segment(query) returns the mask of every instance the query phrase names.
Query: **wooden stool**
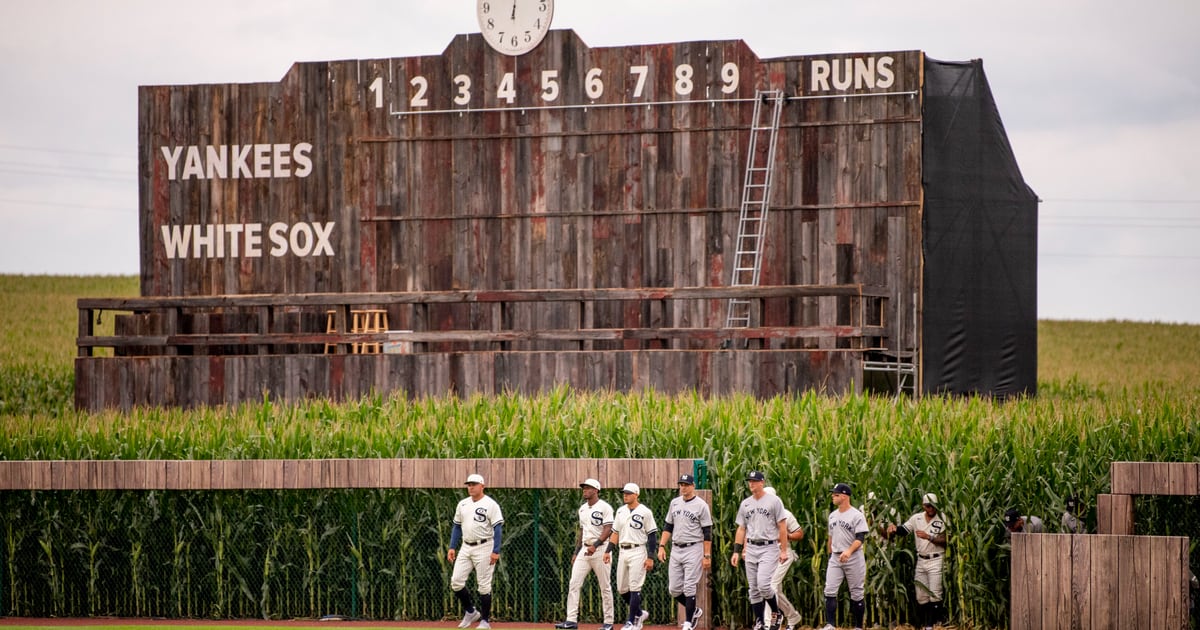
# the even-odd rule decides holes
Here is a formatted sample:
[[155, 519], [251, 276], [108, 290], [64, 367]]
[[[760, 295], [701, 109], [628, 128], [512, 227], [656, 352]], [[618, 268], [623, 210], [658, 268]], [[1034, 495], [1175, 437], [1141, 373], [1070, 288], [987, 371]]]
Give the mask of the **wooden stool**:
[[[333, 308], [326, 311], [327, 319], [326, 334], [332, 334], [337, 333], [336, 320], [336, 312]], [[324, 353], [326, 354], [337, 353], [337, 344], [327, 342], [324, 346]]]
[[[387, 311], [382, 309], [351, 310], [352, 320], [352, 333], [379, 333], [386, 332], [389, 324]], [[352, 353], [359, 354], [371, 353], [376, 354], [382, 352], [382, 342], [362, 342], [352, 344]]]

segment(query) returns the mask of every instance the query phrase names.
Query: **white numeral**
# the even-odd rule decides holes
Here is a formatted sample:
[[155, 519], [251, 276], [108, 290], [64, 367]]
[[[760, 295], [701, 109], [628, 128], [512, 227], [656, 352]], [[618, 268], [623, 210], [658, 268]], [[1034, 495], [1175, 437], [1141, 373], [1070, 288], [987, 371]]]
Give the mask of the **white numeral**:
[[729, 94], [733, 93], [738, 89], [740, 78], [740, 71], [738, 66], [733, 62], [727, 62], [722, 66], [721, 73], [722, 80], [724, 84], [721, 89], [722, 93]]
[[558, 75], [558, 70], [543, 70], [541, 74], [542, 80], [542, 99], [547, 102], [551, 102], [557, 99], [559, 92], [559, 88], [557, 79]]
[[643, 93], [646, 80], [648, 73], [648, 65], [637, 65], [630, 67], [630, 73], [636, 75], [637, 77], [633, 95], [634, 98], [640, 98]]
[[383, 82], [382, 77], [376, 77], [369, 86], [369, 91], [373, 92], [375, 97], [375, 108], [383, 108], [383, 94], [382, 90], [383, 86]]
[[692, 77], [694, 72], [693, 67], [689, 64], [680, 64], [675, 71], [675, 93], [681, 96], [690, 95], [693, 89]]
[[603, 95], [604, 89], [604, 85], [600, 77], [602, 70], [598, 68], [592, 68], [586, 73], [585, 84], [585, 89], [588, 97], [594, 100], [599, 98]]
[[458, 92], [453, 100], [455, 104], [462, 105], [469, 104], [471, 97], [470, 93], [471, 81], [470, 76], [461, 74], [454, 77], [453, 81], [458, 88]]
[[425, 96], [428, 86], [427, 80], [422, 76], [415, 76], [409, 83], [414, 87], [418, 89], [410, 101], [410, 106], [414, 108], [428, 106], [428, 100]]
[[508, 72], [503, 75], [497, 89], [497, 99], [505, 101], [511, 105], [516, 99], [516, 91], [514, 85], [514, 76], [512, 72]]

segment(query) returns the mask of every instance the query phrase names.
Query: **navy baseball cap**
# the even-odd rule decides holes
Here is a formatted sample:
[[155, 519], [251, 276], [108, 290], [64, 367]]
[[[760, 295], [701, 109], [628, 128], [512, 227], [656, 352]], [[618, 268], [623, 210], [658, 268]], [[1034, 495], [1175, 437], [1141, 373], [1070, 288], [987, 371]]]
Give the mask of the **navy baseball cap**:
[[836, 483], [832, 489], [832, 493], [838, 494], [842, 494], [847, 496], [851, 496], [852, 492], [850, 486], [845, 483]]
[[765, 481], [765, 476], [763, 472], [759, 471], [751, 471], [747, 474], [746, 481]]
[[1004, 513], [1003, 521], [1006, 527], [1011, 528], [1020, 518], [1020, 511], [1015, 508], [1010, 508]]
[[695, 479], [693, 475], [689, 474], [681, 474], [678, 481], [678, 485], [695, 485]]

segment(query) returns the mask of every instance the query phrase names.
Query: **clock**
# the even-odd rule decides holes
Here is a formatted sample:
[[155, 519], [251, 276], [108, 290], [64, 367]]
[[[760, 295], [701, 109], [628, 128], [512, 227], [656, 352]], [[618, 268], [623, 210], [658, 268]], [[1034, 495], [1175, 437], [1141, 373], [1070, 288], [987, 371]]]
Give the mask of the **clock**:
[[504, 54], [515, 56], [525, 54], [537, 46], [549, 31], [554, 9], [554, 0], [477, 0], [477, 17], [483, 38], [496, 50]]

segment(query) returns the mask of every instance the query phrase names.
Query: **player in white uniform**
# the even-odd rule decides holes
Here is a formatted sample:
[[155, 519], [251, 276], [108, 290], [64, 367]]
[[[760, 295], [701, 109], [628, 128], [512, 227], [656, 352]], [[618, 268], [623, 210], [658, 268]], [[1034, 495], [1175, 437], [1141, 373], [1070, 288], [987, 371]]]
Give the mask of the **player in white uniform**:
[[649, 612], [643, 610], [641, 592], [646, 573], [653, 567], [656, 548], [658, 528], [651, 510], [639, 501], [640, 488], [634, 483], [627, 483], [622, 489], [624, 505], [617, 510], [613, 525], [611, 542], [619, 548], [617, 567], [617, 590], [628, 606], [628, 616], [623, 630], [639, 630], [649, 616]]
[[940, 622], [941, 604], [943, 597], [943, 567], [948, 529], [944, 517], [937, 508], [937, 495], [927, 492], [922, 499], [922, 511], [914, 514], [902, 525], [889, 524], [886, 530], [888, 537], [913, 533], [917, 557], [915, 569], [916, 594], [919, 621], [925, 630], [932, 630], [933, 625]]
[[732, 566], [737, 567], [745, 549], [744, 556], [750, 602], [756, 618], [755, 627], [777, 630], [782, 620], [775, 589], [772, 585], [772, 577], [776, 568], [790, 557], [784, 506], [778, 497], [765, 492], [765, 475], [759, 471], [751, 471], [746, 478], [751, 495], [742, 501], [736, 517], [737, 530], [730, 562]]
[[673, 498], [669, 506], [658, 548], [659, 561], [667, 561], [666, 549], [668, 541], [672, 542], [670, 554], [668, 590], [672, 598], [685, 609], [682, 630], [693, 630], [703, 614], [703, 609], [696, 607], [697, 586], [704, 572], [711, 568], [712, 518], [709, 505], [696, 495], [695, 478], [690, 474], [682, 474], [678, 480], [679, 496]]
[[843, 581], [848, 585], [851, 601], [850, 606], [855, 630], [861, 630], [865, 615], [864, 591], [866, 572], [865, 556], [861, 550], [869, 529], [864, 515], [851, 505], [851, 487], [846, 483], [837, 483], [832, 490], [832, 501], [837, 508], [830, 513], [828, 521], [830, 558], [828, 563], [824, 593], [827, 623], [822, 630], [833, 630], [838, 605], [837, 596]]
[[1015, 508], [1011, 508], [1005, 512], [1003, 520], [1006, 529], [1005, 534], [1006, 541], [1010, 538], [1012, 533], [1043, 533], [1044, 529], [1043, 521], [1039, 517], [1033, 516], [1022, 516], [1019, 509]]
[[[490, 627], [492, 580], [493, 570], [499, 558], [502, 534], [503, 515], [500, 506], [490, 497], [486, 496], [483, 476], [471, 473], [466, 481], [469, 496], [458, 503], [453, 519], [450, 544], [446, 557], [454, 566], [450, 587], [461, 603], [464, 611], [464, 616], [458, 627], [466, 628], [478, 620], [478, 628], [486, 630]], [[475, 571], [480, 603], [479, 609], [475, 608], [471, 594], [464, 588], [471, 570]], [[461, 541], [461, 550], [456, 550]]]
[[[783, 587], [783, 581], [790, 567], [795, 562], [796, 554], [790, 552], [786, 561], [782, 562], [776, 566], [771, 578], [771, 585], [775, 592], [780, 611], [787, 620], [787, 630], [792, 630], [801, 622], [801, 616], [799, 612], [786, 596]], [[784, 514], [789, 550], [791, 541], [803, 540], [804, 532], [793, 513], [785, 508]], [[774, 487], [764, 487], [764, 492], [771, 495], [777, 496]]]
[[584, 501], [578, 511], [580, 529], [576, 546], [578, 550], [575, 555], [568, 592], [566, 620], [556, 624], [556, 628], [570, 630], [578, 628], [579, 602], [583, 585], [589, 571], [596, 574], [601, 594], [604, 621], [599, 630], [611, 630], [614, 617], [614, 608], [611, 578], [611, 545], [610, 540], [614, 518], [612, 506], [599, 498], [600, 482], [590, 477], [580, 484]]

